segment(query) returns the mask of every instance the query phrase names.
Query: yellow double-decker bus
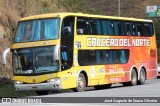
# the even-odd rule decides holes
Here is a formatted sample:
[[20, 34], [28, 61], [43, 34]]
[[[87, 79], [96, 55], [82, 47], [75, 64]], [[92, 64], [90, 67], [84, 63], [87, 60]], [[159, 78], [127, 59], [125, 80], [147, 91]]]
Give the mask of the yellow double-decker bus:
[[149, 79], [157, 77], [157, 52], [155, 34], [154, 28], [152, 20], [141, 19], [120, 17], [107, 16], [86, 14], [78, 13], [54, 13], [50, 14], [45, 14], [26, 17], [21, 19], [18, 23], [17, 29], [11, 49], [4, 50], [3, 57], [4, 63], [7, 52], [10, 51], [13, 53], [13, 78], [15, 85], [17, 91], [28, 91], [32, 90], [36, 91], [38, 95], [47, 94], [50, 90], [69, 89], [71, 88], [75, 91], [84, 91], [86, 87], [91, 86], [95, 87], [95, 89], [102, 89], [106, 88], [111, 87], [111, 84], [122, 83], [124, 86], [129, 85], [133, 86], [139, 84], [144, 84], [146, 79]]

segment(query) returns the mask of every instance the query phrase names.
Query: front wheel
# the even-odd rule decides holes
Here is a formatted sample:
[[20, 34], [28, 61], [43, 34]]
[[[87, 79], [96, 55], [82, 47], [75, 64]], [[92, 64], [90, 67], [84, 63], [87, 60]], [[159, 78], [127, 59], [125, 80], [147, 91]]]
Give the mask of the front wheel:
[[79, 77], [78, 78], [77, 87], [72, 90], [76, 92], [81, 92], [85, 90], [86, 86], [86, 80], [84, 74], [80, 73]]
[[36, 94], [39, 95], [46, 95], [50, 92], [47, 90], [45, 91], [36, 91]]

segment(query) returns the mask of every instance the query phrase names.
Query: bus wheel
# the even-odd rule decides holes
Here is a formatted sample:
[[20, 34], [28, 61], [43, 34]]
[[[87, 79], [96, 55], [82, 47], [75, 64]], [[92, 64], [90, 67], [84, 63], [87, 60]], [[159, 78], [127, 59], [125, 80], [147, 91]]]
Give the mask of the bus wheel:
[[141, 85], [145, 83], [146, 78], [146, 74], [144, 69], [142, 68], [141, 67], [140, 74], [140, 80], [138, 82], [139, 85]]
[[108, 84], [106, 85], [99, 85], [93, 87], [97, 90], [98, 90], [110, 88], [112, 84]]
[[46, 95], [50, 92], [47, 90], [45, 91], [36, 91], [36, 94], [39, 95]]
[[85, 90], [86, 86], [86, 81], [85, 77], [81, 72], [78, 78], [77, 87], [72, 90], [76, 92], [81, 92]]
[[123, 82], [123, 84], [122, 82], [123, 86], [133, 86], [137, 85], [137, 81], [138, 77], [137, 79], [137, 74], [135, 69], [132, 69], [131, 77], [131, 81], [127, 82]]
[[130, 86], [134, 86], [137, 85], [137, 81], [138, 77], [137, 79], [137, 74], [135, 69], [132, 69], [131, 77], [131, 81], [129, 83]]

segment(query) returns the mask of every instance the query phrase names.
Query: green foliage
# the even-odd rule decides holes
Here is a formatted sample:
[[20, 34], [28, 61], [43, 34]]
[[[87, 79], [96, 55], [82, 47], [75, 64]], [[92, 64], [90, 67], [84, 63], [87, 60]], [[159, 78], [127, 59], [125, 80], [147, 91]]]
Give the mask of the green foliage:
[[64, 11], [71, 12], [82, 12], [85, 8], [86, 5], [85, 4], [84, 0], [79, 1], [81, 0], [57, 0], [58, 7], [60, 8], [64, 8], [66, 10]]
[[13, 86], [14, 85], [13, 80], [9, 79], [10, 78], [0, 77], [0, 87], [8, 85], [12, 85]]
[[160, 40], [160, 20], [155, 20], [155, 29], [157, 37], [157, 40]]
[[15, 89], [13, 80], [8, 78], [2, 77], [0, 77], [0, 98], [5, 97], [20, 97], [32, 95], [36, 95], [35, 92], [32, 91], [28, 92], [17, 92]]
[[94, 8], [91, 8], [88, 10], [90, 14], [100, 14], [102, 13], [98, 10]]

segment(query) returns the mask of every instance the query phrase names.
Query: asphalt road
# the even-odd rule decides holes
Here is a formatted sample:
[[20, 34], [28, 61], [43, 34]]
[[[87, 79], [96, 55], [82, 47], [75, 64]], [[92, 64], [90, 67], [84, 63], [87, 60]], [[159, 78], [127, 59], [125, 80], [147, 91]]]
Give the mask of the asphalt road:
[[[155, 79], [147, 80], [145, 84], [144, 85], [130, 86], [125, 86], [125, 87], [121, 84], [114, 84], [110, 87], [112, 88], [100, 90], [96, 90], [92, 87], [87, 88], [84, 92], [74, 92], [71, 90], [64, 90], [60, 92], [50, 92], [50, 94], [48, 95], [40, 96], [43, 97], [160, 97], [160, 77], [159, 79]], [[38, 97], [40, 97], [39, 95]]]
[[[74, 92], [71, 90], [64, 90], [60, 92], [50, 92], [50, 94], [49, 95], [37, 96], [30, 96], [31, 98], [38, 97], [44, 97], [45, 99], [49, 99], [46, 97], [67, 97], [60, 100], [62, 101], [66, 101], [66, 98], [70, 97], [105, 97], [103, 98], [112, 97], [118, 97], [122, 98], [127, 97], [125, 98], [130, 97], [128, 98], [133, 97], [133, 98], [140, 97], [160, 97], [160, 77], [159, 79], [155, 79], [147, 80], [145, 84], [144, 85], [130, 86], [125, 87], [120, 84], [113, 84], [111, 88], [107, 89], [100, 90], [96, 90], [92, 87], [88, 87], [84, 92]], [[141, 106], [160, 106], [160, 103], [103, 103], [105, 102], [99, 103], [94, 103], [90, 102], [92, 103], [52, 103], [34, 104], [36, 106], [129, 106], [136, 106], [134, 105]], [[29, 106], [32, 104], [13, 104], [11, 105], [14, 106], [22, 105], [25, 106]], [[11, 104], [4, 104], [2, 105], [10, 106]], [[54, 100], [56, 98], [50, 98], [50, 100]], [[94, 101], [93, 102], [95, 101], [91, 99], [90, 101]]]
[[[87, 88], [84, 92], [74, 92], [71, 90], [64, 90], [60, 92], [50, 92], [50, 94], [49, 95], [39, 96], [35, 96], [38, 97], [160, 97], [160, 77], [159, 79], [155, 79], [147, 80], [145, 84], [144, 85], [130, 86], [125, 87], [121, 84], [113, 84], [111, 88], [107, 89], [100, 90], [96, 90], [92, 87]], [[129, 106], [127, 105], [134, 106], [134, 105], [141, 106], [160, 106], [160, 103], [88, 103], [90, 104], [86, 103], [82, 104], [76, 103], [57, 103], [56, 104], [52, 104], [52, 105], [58, 106], [92, 106]], [[45, 104], [46, 105], [51, 105], [51, 104]]]

